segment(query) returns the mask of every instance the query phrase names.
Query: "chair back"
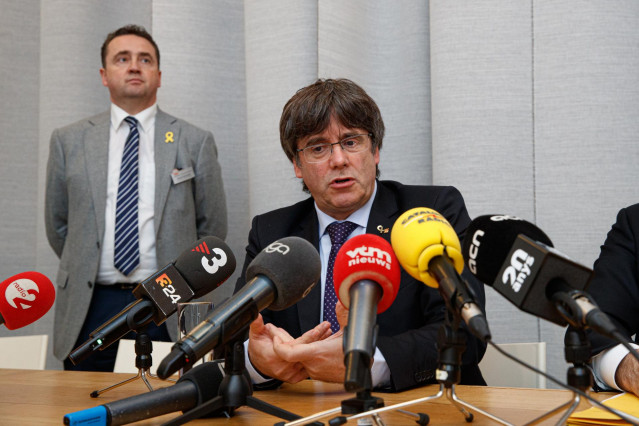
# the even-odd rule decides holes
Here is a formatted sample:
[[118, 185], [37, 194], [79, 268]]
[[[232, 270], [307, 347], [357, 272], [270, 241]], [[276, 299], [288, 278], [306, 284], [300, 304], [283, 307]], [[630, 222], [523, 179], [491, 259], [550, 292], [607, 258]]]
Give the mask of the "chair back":
[[45, 369], [47, 355], [48, 335], [31, 335], [27, 336], [10, 336], [0, 337], [0, 368], [13, 369], [37, 369], [41, 370]]
[[[479, 365], [483, 376], [489, 386], [508, 387], [542, 388], [546, 388], [546, 378], [532, 371], [504, 356], [491, 346], [489, 345], [485, 354]], [[529, 343], [512, 343], [498, 344], [498, 346], [506, 352], [518, 358], [542, 371], [546, 371], [546, 342], [531, 342]]]

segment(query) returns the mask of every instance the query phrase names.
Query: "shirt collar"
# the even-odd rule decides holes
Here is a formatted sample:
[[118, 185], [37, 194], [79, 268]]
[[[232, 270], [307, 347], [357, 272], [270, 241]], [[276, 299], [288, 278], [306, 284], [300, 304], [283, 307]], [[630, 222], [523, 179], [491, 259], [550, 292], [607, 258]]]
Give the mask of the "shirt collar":
[[[377, 181], [376, 179], [373, 193], [367, 202], [361, 207], [350, 215], [346, 220], [352, 222], [365, 229], [366, 229], [373, 202], [375, 198], [377, 189]], [[316, 203], [314, 203], [318, 218], [319, 224], [319, 233], [320, 237], [325, 234], [326, 227], [337, 220], [320, 210]]]
[[[152, 106], [132, 116], [137, 119], [142, 131], [148, 131], [153, 126], [158, 107], [156, 102]], [[112, 103], [111, 106], [111, 123], [116, 130], [119, 129], [126, 117], [131, 115], [118, 106]]]

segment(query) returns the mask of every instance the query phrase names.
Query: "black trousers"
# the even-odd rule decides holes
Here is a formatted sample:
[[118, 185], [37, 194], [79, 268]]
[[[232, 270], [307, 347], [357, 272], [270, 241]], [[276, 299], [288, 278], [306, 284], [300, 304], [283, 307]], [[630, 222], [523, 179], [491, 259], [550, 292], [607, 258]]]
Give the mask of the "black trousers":
[[[128, 305], [136, 300], [131, 290], [117, 285], [112, 286], [106, 285], [95, 285], [92, 298], [88, 312], [74, 348], [78, 347], [89, 339], [89, 334], [112, 318]], [[64, 370], [89, 371], [99, 371], [112, 372], [115, 364], [119, 342], [118, 340], [103, 350], [98, 350], [75, 366], [67, 357], [64, 361]], [[171, 341], [165, 323], [157, 327], [154, 322], [150, 322], [146, 330], [152, 341]], [[132, 331], [122, 338], [135, 339], [136, 333]]]

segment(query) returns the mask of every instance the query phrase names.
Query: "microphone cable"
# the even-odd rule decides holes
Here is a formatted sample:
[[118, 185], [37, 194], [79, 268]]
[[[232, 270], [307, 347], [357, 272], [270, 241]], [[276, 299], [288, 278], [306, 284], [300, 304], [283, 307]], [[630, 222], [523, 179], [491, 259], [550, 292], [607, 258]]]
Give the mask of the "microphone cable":
[[595, 405], [615, 415], [632, 424], [639, 424], [639, 418], [618, 411], [605, 405], [585, 392], [579, 389], [561, 381], [553, 376], [535, 367], [516, 357], [499, 347], [500, 346], [491, 340], [487, 340], [487, 343], [505, 357], [542, 376], [563, 388], [571, 391], [586, 399]]

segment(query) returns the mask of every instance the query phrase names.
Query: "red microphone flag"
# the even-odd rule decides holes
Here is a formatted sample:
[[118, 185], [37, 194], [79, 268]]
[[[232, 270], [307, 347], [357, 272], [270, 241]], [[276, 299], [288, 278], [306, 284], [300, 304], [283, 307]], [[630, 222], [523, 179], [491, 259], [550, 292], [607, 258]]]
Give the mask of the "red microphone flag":
[[341, 303], [348, 309], [350, 302], [349, 289], [355, 283], [361, 280], [370, 280], [382, 286], [383, 293], [378, 305], [377, 313], [382, 313], [392, 305], [399, 289], [401, 273], [399, 263], [390, 244], [381, 237], [370, 234], [363, 234], [351, 238], [343, 244], [337, 254], [333, 273], [335, 292]]
[[45, 315], [53, 305], [55, 297], [55, 290], [53, 285], [49, 279], [41, 273], [33, 271], [18, 274], [3, 281], [0, 285], [0, 323], [4, 322], [7, 328], [12, 330], [20, 328], [30, 324]]

